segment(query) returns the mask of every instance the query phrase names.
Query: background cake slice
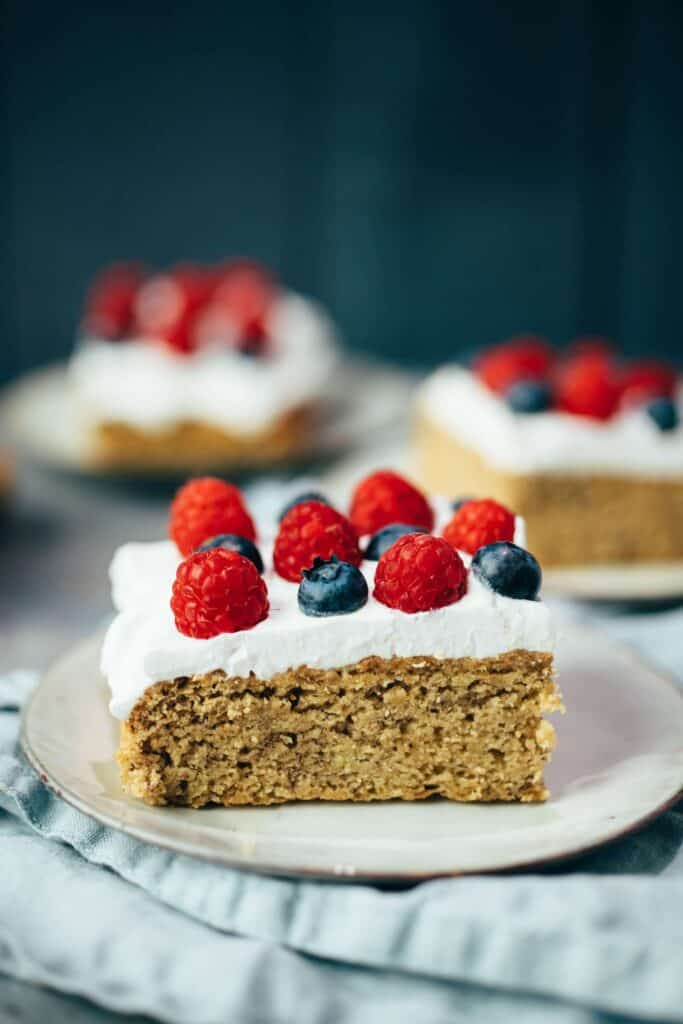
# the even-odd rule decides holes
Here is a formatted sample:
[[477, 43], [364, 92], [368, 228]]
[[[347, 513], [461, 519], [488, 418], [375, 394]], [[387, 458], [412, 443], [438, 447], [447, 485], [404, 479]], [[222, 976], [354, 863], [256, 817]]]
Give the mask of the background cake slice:
[[312, 424], [327, 393], [329, 376], [336, 362], [336, 341], [330, 319], [316, 303], [284, 288], [264, 269], [251, 263], [236, 262], [220, 267], [180, 266], [162, 273], [147, 274], [135, 266], [114, 266], [99, 276], [92, 285], [83, 316], [80, 339], [70, 365], [74, 394], [88, 440], [89, 461], [101, 468], [121, 470], [195, 470], [209, 466], [266, 465], [310, 448]]
[[[351, 506], [351, 520], [320, 500], [301, 501], [285, 513], [273, 542], [263, 530], [257, 557], [252, 540], [232, 531], [233, 525], [249, 533], [248, 513], [237, 490], [218, 481], [189, 483], [173, 504], [170, 541], [120, 548], [112, 565], [113, 589], [119, 612], [106, 637], [102, 663], [112, 691], [111, 711], [122, 720], [119, 758], [123, 786], [133, 795], [151, 804], [269, 804], [292, 800], [414, 800], [436, 795], [458, 800], [545, 800], [543, 770], [554, 745], [554, 729], [542, 716], [561, 707], [553, 676], [553, 632], [546, 607], [537, 598], [541, 574], [535, 559], [512, 541], [522, 539], [522, 524], [495, 502], [482, 502], [478, 517], [453, 514], [447, 502], [431, 503], [395, 474], [379, 473], [361, 483]], [[370, 523], [375, 536], [357, 535]]]
[[417, 474], [428, 489], [463, 496], [492, 496], [516, 510], [526, 521], [530, 547], [545, 566], [683, 560], [683, 399], [674, 371], [656, 364], [623, 364], [601, 349], [589, 348], [563, 361], [541, 343], [531, 340], [500, 346], [483, 355], [472, 370], [453, 365], [441, 368], [425, 382], [417, 399], [414, 433], [414, 456]]

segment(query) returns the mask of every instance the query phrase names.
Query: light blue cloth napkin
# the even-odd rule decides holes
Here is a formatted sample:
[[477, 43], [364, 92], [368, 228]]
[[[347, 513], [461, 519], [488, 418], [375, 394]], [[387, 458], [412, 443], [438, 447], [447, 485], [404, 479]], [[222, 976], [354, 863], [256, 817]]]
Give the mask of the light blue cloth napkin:
[[[426, 883], [411, 890], [383, 892], [370, 887], [286, 881], [253, 876], [165, 852], [98, 825], [54, 797], [30, 770], [17, 749], [18, 708], [35, 681], [31, 673], [14, 673], [0, 683], [0, 821], [0, 973], [91, 1000], [100, 1007], [181, 1024], [358, 1024], [534, 1021], [579, 1024], [636, 1019], [683, 1022], [683, 804], [643, 831], [565, 869], [534, 876], [464, 878]], [[659, 615], [616, 617], [604, 623], [611, 632], [656, 655], [663, 666], [683, 677], [683, 610]]]

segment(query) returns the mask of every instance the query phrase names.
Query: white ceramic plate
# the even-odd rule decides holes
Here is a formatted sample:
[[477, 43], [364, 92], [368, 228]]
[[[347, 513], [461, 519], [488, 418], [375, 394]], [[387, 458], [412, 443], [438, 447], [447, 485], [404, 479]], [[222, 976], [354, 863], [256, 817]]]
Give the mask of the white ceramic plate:
[[579, 566], [573, 568], [544, 570], [544, 593], [585, 600], [624, 602], [659, 602], [680, 599], [683, 595], [683, 562], [645, 563], [629, 565], [616, 565], [612, 564]]
[[445, 874], [492, 871], [542, 864], [592, 849], [642, 825], [671, 804], [683, 789], [683, 699], [675, 684], [641, 662], [628, 649], [611, 645], [603, 636], [583, 628], [567, 627], [558, 655], [559, 675], [568, 713], [557, 719], [558, 749], [546, 775], [553, 797], [544, 805], [458, 804], [440, 800], [414, 803], [356, 804], [295, 804], [270, 808], [203, 809], [151, 808], [123, 794], [113, 759], [119, 725], [108, 715], [106, 687], [96, 668], [102, 635], [96, 635], [61, 659], [46, 675], [25, 711], [21, 743], [32, 765], [59, 795], [96, 819], [148, 842], [242, 868], [285, 875], [405, 881]]
[[[88, 461], [88, 429], [72, 396], [66, 364], [57, 364], [31, 372], [13, 383], [5, 392], [0, 403], [0, 424], [7, 435], [27, 455], [49, 468], [97, 476], [125, 475], [93, 468]], [[308, 449], [287, 461], [296, 462], [334, 455], [394, 427], [403, 420], [415, 381], [414, 375], [385, 365], [359, 359], [348, 359], [335, 374]], [[166, 478], [171, 474], [165, 469], [158, 474]], [[201, 468], [220, 470], [221, 464]], [[154, 470], [149, 470], [144, 475], [155, 476]]]

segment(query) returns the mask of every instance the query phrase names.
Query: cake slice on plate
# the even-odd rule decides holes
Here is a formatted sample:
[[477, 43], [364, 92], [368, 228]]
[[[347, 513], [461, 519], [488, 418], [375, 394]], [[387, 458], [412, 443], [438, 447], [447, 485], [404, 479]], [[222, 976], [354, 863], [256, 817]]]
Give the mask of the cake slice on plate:
[[490, 495], [515, 509], [526, 521], [530, 546], [545, 567], [603, 563], [638, 563], [683, 560], [683, 391], [673, 368], [655, 362], [624, 363], [597, 339], [581, 341], [565, 359], [537, 338], [515, 339], [482, 353], [471, 369], [456, 365], [444, 366], [425, 382], [418, 397], [415, 432], [415, 459], [418, 476], [428, 488], [457, 495]]
[[328, 380], [337, 360], [334, 332], [329, 318], [316, 303], [284, 288], [265, 269], [252, 263], [235, 262], [219, 267], [188, 265], [149, 275], [136, 266], [114, 266], [97, 277], [90, 290], [82, 320], [79, 343], [70, 362], [70, 374], [85, 441], [84, 448], [88, 463], [103, 470], [148, 471], [195, 471], [197, 467], [268, 464], [305, 451], [310, 444], [312, 422], [329, 392]]
[[436, 795], [463, 801], [540, 801], [548, 796], [542, 774], [554, 744], [554, 731], [543, 714], [562, 707], [553, 676], [553, 632], [546, 607], [538, 598], [541, 576], [537, 561], [524, 548], [523, 524], [495, 501], [473, 502], [464, 521], [444, 499], [431, 502], [397, 474], [381, 470], [358, 484], [347, 518], [320, 495], [301, 495], [270, 531], [262, 525], [259, 537], [240, 491], [213, 477], [192, 481], [180, 490], [171, 508], [170, 541], [126, 545], [116, 553], [111, 572], [117, 614], [104, 643], [102, 666], [111, 688], [111, 712], [122, 720], [119, 759], [124, 789], [150, 804], [270, 804], [295, 800], [414, 800]]

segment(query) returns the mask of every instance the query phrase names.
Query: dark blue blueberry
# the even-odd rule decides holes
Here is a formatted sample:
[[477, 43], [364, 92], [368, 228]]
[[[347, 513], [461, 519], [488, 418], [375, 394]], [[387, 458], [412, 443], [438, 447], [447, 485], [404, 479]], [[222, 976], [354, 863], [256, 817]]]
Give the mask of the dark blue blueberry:
[[518, 599], [535, 600], [540, 590], [542, 575], [540, 566], [532, 554], [512, 543], [504, 541], [499, 541], [484, 546], [478, 549], [472, 560], [471, 568], [476, 577], [492, 590], [504, 596]]
[[538, 413], [547, 410], [552, 405], [552, 393], [549, 385], [545, 382], [533, 380], [520, 380], [512, 385], [506, 393], [506, 397], [509, 407], [518, 413]]
[[256, 322], [247, 326], [238, 340], [236, 346], [237, 351], [244, 356], [251, 358], [263, 357], [267, 350], [268, 338], [263, 326]]
[[364, 553], [365, 559], [376, 561], [402, 536], [413, 533], [427, 533], [428, 531], [424, 528], [403, 523], [393, 523], [382, 528], [373, 535], [370, 540]]
[[662, 432], [675, 429], [678, 425], [679, 421], [678, 411], [675, 403], [669, 397], [659, 397], [650, 401], [646, 406], [646, 412]]
[[453, 512], [457, 512], [462, 506], [475, 499], [470, 496], [462, 497], [452, 500], [450, 504]]
[[281, 510], [277, 520], [281, 522], [285, 515], [295, 506], [304, 502], [312, 501], [316, 501], [329, 506], [331, 503], [323, 494], [313, 491], [301, 493], [289, 501]]
[[264, 572], [264, 567], [261, 555], [257, 547], [248, 539], [236, 534], [221, 534], [207, 540], [200, 545], [196, 550], [199, 551], [205, 551], [217, 548], [221, 548], [234, 551], [249, 559], [255, 566], [260, 574]]
[[328, 561], [316, 557], [313, 567], [302, 572], [302, 579], [298, 589], [298, 604], [301, 611], [308, 616], [319, 617], [350, 613], [365, 605], [368, 598], [368, 588], [366, 580], [360, 570], [350, 563], [339, 561], [335, 555]]

